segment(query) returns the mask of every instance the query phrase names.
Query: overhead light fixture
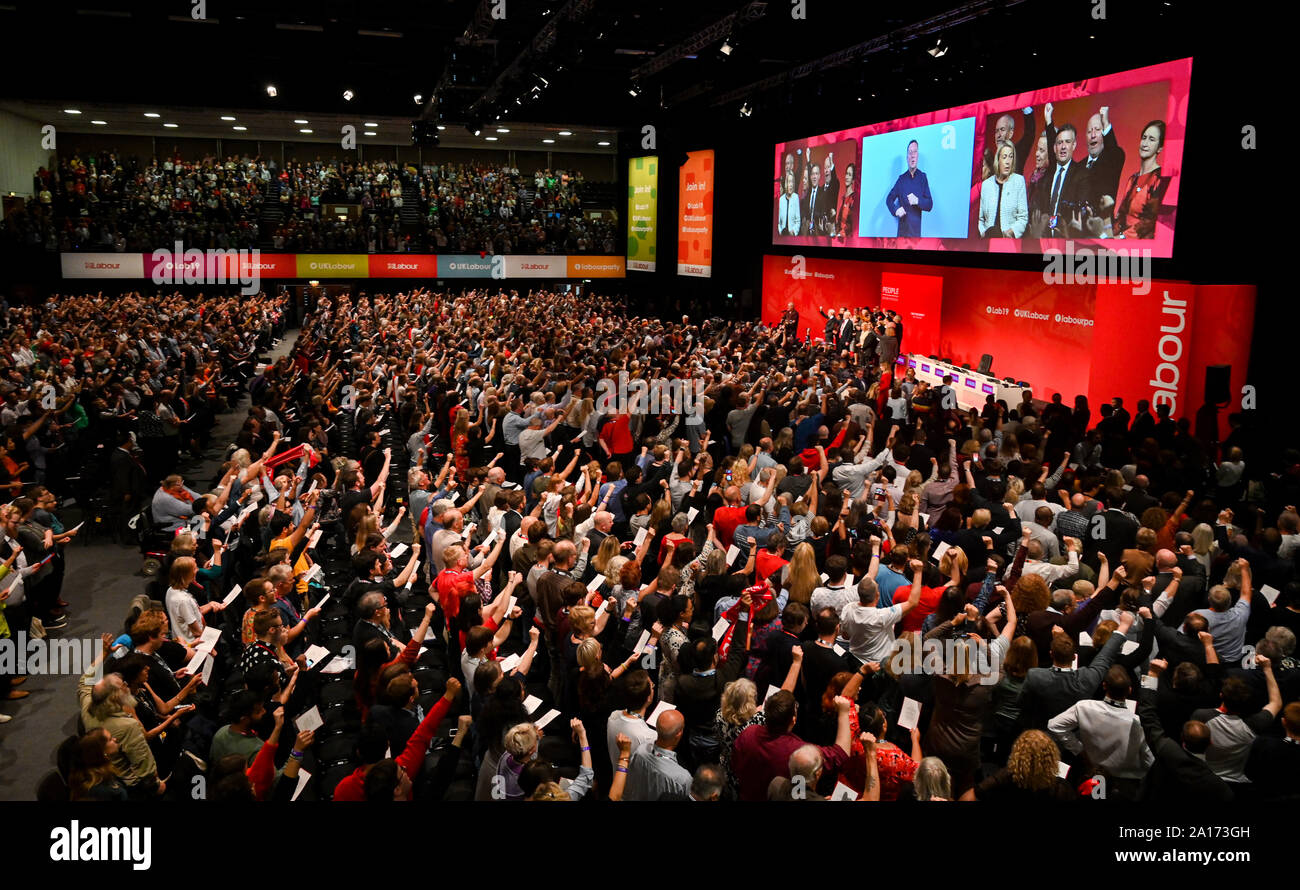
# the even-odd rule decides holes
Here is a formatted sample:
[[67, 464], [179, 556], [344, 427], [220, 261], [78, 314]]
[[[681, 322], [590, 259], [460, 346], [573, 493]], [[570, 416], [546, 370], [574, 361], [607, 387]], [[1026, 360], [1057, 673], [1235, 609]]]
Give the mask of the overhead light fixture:
[[484, 137], [486, 142], [487, 141], [498, 141], [498, 137], [494, 136], [486, 136], [488, 137]]
[[312, 129], [300, 129], [299, 133], [306, 134], [310, 134], [314, 133]]
[[440, 131], [442, 131], [446, 129], [446, 125], [437, 125], [436, 129]]
[[64, 114], [75, 115], [79, 115], [83, 112], [77, 109], [64, 109]]
[[273, 85], [267, 85], [266, 90], [268, 96], [273, 98], [277, 96], [278, 93], [277, 88]]
[[377, 133], [369, 131], [368, 131], [363, 134], [368, 137], [373, 137], [377, 135]]
[[295, 119], [293, 123], [300, 125], [305, 125], [310, 122], [306, 119]]
[[148, 118], [159, 118], [161, 114], [152, 112], [147, 112], [143, 115]]
[[545, 138], [541, 141], [546, 144], [551, 144], [555, 143], [556, 140], [552, 138]]
[[366, 128], [370, 128], [373, 129], [378, 127], [378, 122], [366, 122], [362, 125]]
[[507, 134], [511, 131], [506, 128], [497, 128], [496, 132], [500, 134]]
[[416, 93], [413, 97], [413, 102], [418, 105], [422, 103], [423, 99], [422, 94]]
[[628, 88], [628, 92], [631, 97], [636, 98], [640, 96], [641, 92], [641, 87], [636, 81], [632, 81]]
[[94, 125], [98, 125], [102, 126], [107, 125], [107, 122], [102, 120], [93, 120], [90, 122]]
[[246, 126], [237, 125], [231, 128], [234, 130], [242, 132], [247, 130]]
[[342, 98], [346, 101], [351, 101], [355, 96], [354, 92], [350, 89], [345, 89], [342, 94]]
[[232, 116], [220, 116], [222, 121], [232, 122], [236, 120], [236, 117]]
[[945, 55], [949, 48], [940, 37], [934, 46], [928, 49], [927, 52], [934, 58], [939, 58]]
[[165, 123], [162, 125], [166, 128], [177, 128], [179, 125], [175, 123]]
[[747, 100], [740, 106], [739, 113], [740, 117], [747, 118], [752, 115], [753, 109], [751, 103]]
[[563, 136], [572, 136], [573, 134], [571, 131], [565, 130], [563, 131], [558, 131], [558, 135]]
[[605, 147], [610, 145], [611, 143], [608, 141], [600, 141], [596, 144], [599, 146]]

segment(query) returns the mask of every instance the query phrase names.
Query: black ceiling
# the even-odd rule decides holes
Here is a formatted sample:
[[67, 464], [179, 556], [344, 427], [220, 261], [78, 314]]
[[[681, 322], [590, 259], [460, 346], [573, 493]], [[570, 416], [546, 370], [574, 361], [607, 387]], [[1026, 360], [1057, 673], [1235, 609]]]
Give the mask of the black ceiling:
[[[440, 93], [442, 119], [460, 124], [476, 114], [484, 120], [546, 121], [631, 126], [653, 114], [705, 117], [719, 113], [718, 97], [731, 94], [730, 112], [748, 97], [762, 114], [796, 99], [814, 101], [828, 84], [836, 102], [906, 76], [913, 102], [929, 89], [951, 96], [955, 86], [995, 77], [976, 66], [1010, 61], [1042, 41], [1044, 16], [1061, 23], [1050, 31], [1081, 38], [1087, 30], [1142, 16], [1157, 24], [1172, 4], [1142, 0], [1110, 3], [1109, 23], [1090, 22], [1090, 3], [1062, 5], [1054, 0], [1001, 0], [981, 4], [928, 0], [892, 5], [856, 0], [806, 0], [806, 21], [791, 19], [792, 0], [769, 0], [765, 5], [747, 0], [501, 0], [371, 0], [206, 0], [206, 22], [193, 21], [196, 0], [0, 0], [0, 31], [28, 47], [59, 56], [40, 65], [39, 76], [8, 77], [0, 88], [8, 98], [149, 103], [418, 116], [412, 95]], [[664, 61], [664, 54], [733, 14], [750, 13], [735, 29], [736, 52], [723, 59], [720, 38], [640, 79], [641, 97], [631, 98], [627, 90], [637, 67]], [[750, 93], [746, 87], [857, 44], [892, 34], [897, 38], [889, 50]], [[930, 39], [902, 39], [913, 24], [959, 9], [979, 10], [978, 19], [944, 29], [953, 51], [938, 61], [924, 56]], [[1033, 83], [1007, 83], [1013, 89], [1056, 82], [1047, 72]], [[345, 87], [357, 95], [350, 105], [341, 98]], [[504, 21], [491, 18], [492, 8], [505, 8]], [[273, 100], [265, 93], [268, 82], [279, 89]], [[543, 90], [535, 74], [550, 82]]]

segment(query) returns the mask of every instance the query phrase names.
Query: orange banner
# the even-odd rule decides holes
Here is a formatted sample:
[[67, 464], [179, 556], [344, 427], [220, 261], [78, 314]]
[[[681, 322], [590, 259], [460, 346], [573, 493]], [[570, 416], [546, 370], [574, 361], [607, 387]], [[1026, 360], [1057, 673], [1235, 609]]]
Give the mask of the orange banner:
[[699, 277], [711, 277], [712, 267], [714, 172], [714, 150], [703, 150], [688, 153], [688, 160], [680, 167], [679, 188], [678, 250], [677, 274]]

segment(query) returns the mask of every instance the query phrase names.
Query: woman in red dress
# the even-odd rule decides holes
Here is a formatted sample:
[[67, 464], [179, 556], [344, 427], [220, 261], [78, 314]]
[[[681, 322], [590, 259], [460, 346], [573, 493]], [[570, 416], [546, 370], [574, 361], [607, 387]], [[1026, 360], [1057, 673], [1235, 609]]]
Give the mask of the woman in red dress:
[[1116, 237], [1144, 239], [1154, 238], [1156, 219], [1170, 180], [1162, 175], [1158, 156], [1163, 147], [1166, 127], [1164, 121], [1156, 120], [1147, 124], [1143, 129], [1139, 144], [1138, 156], [1141, 162], [1139, 170], [1129, 178], [1123, 198], [1117, 206], [1112, 226]]
[[844, 182], [839, 197], [835, 219], [835, 238], [844, 239], [848, 233], [855, 233], [858, 210], [859, 193], [856, 186], [856, 165], [850, 161], [845, 168]]

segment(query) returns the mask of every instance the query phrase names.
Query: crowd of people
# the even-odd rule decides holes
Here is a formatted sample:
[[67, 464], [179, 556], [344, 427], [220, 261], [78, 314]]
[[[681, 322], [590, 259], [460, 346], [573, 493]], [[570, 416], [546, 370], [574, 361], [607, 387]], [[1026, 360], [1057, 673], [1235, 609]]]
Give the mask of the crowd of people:
[[[202, 249], [268, 249], [298, 252], [426, 252], [560, 254], [613, 254], [616, 232], [610, 217], [589, 221], [582, 210], [586, 182], [580, 172], [545, 169], [530, 174], [484, 162], [415, 165], [388, 161], [291, 160], [283, 165], [263, 157], [138, 159], [107, 152], [62, 158], [54, 169], [42, 168], [34, 175], [32, 201], [6, 218], [5, 235], [13, 243], [54, 251], [144, 252], [173, 246], [176, 241]], [[278, 205], [278, 212], [268, 212], [267, 201]], [[343, 214], [326, 211], [336, 206], [346, 209]]]
[[[189, 798], [201, 773], [208, 798], [375, 800], [1137, 800], [1170, 804], [1295, 799], [1300, 735], [1298, 451], [1273, 462], [1239, 426], [1223, 444], [1197, 441], [1184, 419], [1109, 402], [1094, 419], [1085, 403], [1034, 402], [962, 412], [941, 390], [895, 373], [906, 323], [897, 314], [865, 313], [876, 339], [792, 338], [783, 324], [631, 318], [616, 300], [543, 291], [417, 291], [319, 300], [303, 322], [291, 351], [251, 376], [249, 415], [214, 479], [166, 478], [152, 500], [153, 523], [172, 532], [163, 566], [79, 684], [80, 732], [58, 752], [74, 799]], [[666, 399], [611, 396], [607, 381], [671, 382]], [[184, 374], [183, 357], [166, 354], [151, 376]]]

